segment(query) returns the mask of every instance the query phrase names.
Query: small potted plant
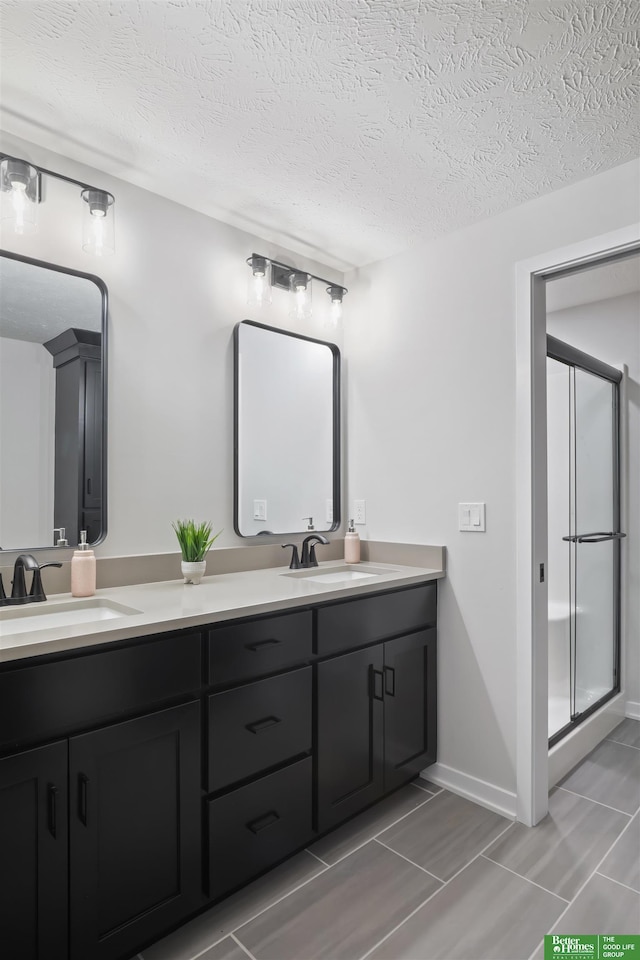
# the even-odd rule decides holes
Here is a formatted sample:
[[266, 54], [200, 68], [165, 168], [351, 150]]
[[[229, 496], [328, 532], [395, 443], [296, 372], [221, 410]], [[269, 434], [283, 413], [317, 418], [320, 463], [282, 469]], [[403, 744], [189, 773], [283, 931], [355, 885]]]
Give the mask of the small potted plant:
[[186, 584], [199, 584], [206, 571], [206, 554], [221, 532], [212, 535], [212, 524], [208, 522], [197, 523], [192, 519], [187, 520], [178, 520], [172, 524], [180, 545], [182, 556], [181, 570]]

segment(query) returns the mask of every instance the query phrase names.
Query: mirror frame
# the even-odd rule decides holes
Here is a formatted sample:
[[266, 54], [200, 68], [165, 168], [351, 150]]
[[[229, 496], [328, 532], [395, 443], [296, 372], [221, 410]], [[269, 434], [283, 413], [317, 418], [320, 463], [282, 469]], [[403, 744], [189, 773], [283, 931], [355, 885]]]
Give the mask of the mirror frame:
[[332, 354], [332, 372], [333, 376], [332, 399], [332, 443], [333, 463], [332, 474], [333, 524], [326, 530], [317, 531], [321, 533], [333, 532], [340, 528], [341, 522], [341, 388], [340, 380], [341, 366], [340, 351], [336, 344], [247, 319], [236, 324], [233, 333], [234, 361], [234, 476], [233, 499], [233, 520], [235, 533], [243, 539], [263, 539], [268, 542], [273, 538], [306, 534], [306, 530], [279, 531], [272, 533], [244, 534], [239, 531], [239, 441], [240, 437], [239, 410], [240, 401], [239, 392], [239, 344], [240, 329], [244, 324], [296, 339], [318, 344], [329, 348]]
[[[0, 248], [0, 257], [7, 258], [91, 281], [98, 287], [101, 297], [101, 325], [102, 375], [102, 442], [101, 446], [102, 462], [101, 477], [103, 496], [101, 533], [98, 539], [90, 543], [91, 548], [103, 543], [107, 535], [108, 503], [107, 471], [108, 396], [108, 290], [103, 280], [98, 276], [19, 254]], [[47, 550], [72, 550], [76, 548], [76, 544], [71, 544], [67, 547], [58, 547], [51, 545], [12, 547], [2, 550], [3, 554], [9, 554]]]

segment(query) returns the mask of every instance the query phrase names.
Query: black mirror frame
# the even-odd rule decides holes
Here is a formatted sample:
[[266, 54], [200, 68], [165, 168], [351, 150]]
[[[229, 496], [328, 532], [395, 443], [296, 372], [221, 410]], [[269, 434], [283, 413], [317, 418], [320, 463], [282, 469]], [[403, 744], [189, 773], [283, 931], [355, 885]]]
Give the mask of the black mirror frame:
[[[99, 538], [89, 544], [92, 548], [104, 542], [107, 532], [108, 505], [107, 468], [107, 446], [108, 408], [107, 403], [108, 383], [108, 290], [103, 280], [95, 275], [32, 258], [0, 248], [0, 257], [7, 258], [91, 281], [98, 287], [101, 295], [101, 307], [102, 391], [103, 416], [102, 421], [102, 464], [101, 477], [103, 496], [101, 529]], [[50, 545], [32, 547], [28, 546], [7, 548], [6, 554], [27, 551], [31, 552], [56, 549], [73, 549], [76, 545], [70, 544], [68, 548], [57, 548], [52, 544]]]
[[249, 535], [241, 533], [239, 526], [239, 399], [239, 341], [240, 329], [244, 324], [296, 339], [318, 344], [330, 348], [333, 360], [332, 422], [333, 448], [332, 492], [333, 500], [333, 522], [326, 532], [333, 532], [341, 526], [341, 393], [340, 384], [341, 358], [339, 348], [333, 343], [246, 319], [236, 324], [233, 333], [234, 361], [234, 478], [233, 501], [233, 521], [235, 534], [243, 539], [268, 539], [305, 534], [307, 530], [280, 531], [269, 534], [259, 534]]

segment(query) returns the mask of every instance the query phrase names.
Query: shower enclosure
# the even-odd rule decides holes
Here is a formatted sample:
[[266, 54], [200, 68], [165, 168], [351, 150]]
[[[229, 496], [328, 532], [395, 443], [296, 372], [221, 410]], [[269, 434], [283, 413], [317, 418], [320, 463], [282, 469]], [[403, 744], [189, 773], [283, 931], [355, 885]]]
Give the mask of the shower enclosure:
[[563, 342], [547, 336], [548, 501], [549, 681], [549, 742], [552, 746], [620, 689], [620, 540], [625, 536], [620, 529], [619, 422], [619, 371]]

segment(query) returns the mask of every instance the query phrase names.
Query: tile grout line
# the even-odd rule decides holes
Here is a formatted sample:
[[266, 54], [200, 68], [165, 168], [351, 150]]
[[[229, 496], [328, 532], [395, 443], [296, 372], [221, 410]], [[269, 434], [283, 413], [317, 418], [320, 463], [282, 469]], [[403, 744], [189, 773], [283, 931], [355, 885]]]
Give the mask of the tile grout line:
[[640, 891], [614, 878], [602, 873], [598, 869], [593, 874], [597, 873], [597, 875], [612, 882], [617, 884], [622, 887], [636, 894], [636, 895], [640, 895]]
[[[611, 852], [615, 845], [629, 828], [634, 817], [630, 817], [623, 829], [611, 844], [593, 870], [576, 892], [574, 896], [567, 906], [557, 918], [552, 927], [552, 930], [560, 922], [590, 880], [598, 871], [604, 861]], [[534, 960], [535, 953], [537, 952], [539, 945], [538, 943], [535, 949], [527, 960]]]
[[251, 960], [256, 960], [256, 959], [252, 952], [232, 933], [230, 936], [235, 942], [250, 959]]
[[509, 822], [505, 828], [495, 837], [490, 840], [469, 862], [462, 867], [420, 904], [406, 917], [362, 955], [358, 960], [364, 960], [368, 957], [419, 911], [434, 897], [446, 888], [454, 879], [474, 862], [481, 857], [484, 852], [510, 829], [515, 823]]
[[309, 854], [317, 860], [326, 867], [327, 867], [331, 866], [325, 861], [314, 853], [308, 848], [305, 848], [305, 852]]
[[444, 788], [438, 786], [434, 784], [433, 786], [436, 788], [435, 792], [429, 788], [418, 785], [415, 781], [411, 781], [409, 785], [414, 787], [422, 792], [427, 792], [434, 796], [441, 792]]
[[615, 812], [622, 814], [630, 818], [634, 816], [637, 811], [633, 813], [629, 813], [620, 809], [585, 796], [562, 786], [556, 786], [555, 789], [563, 790], [573, 795], [597, 804]]
[[413, 866], [416, 867], [441, 884], [445, 884], [443, 880], [420, 865], [411, 860], [407, 857], [382, 842], [381, 840], [374, 838], [374, 842], [378, 844], [392, 853], [401, 858]]
[[608, 742], [612, 742], [624, 746], [629, 747], [636, 750], [640, 750], [640, 746], [637, 747], [633, 744], [629, 744], [622, 741], [615, 740], [611, 738], [605, 738]]
[[552, 891], [533, 880], [516, 872], [516, 871], [499, 862], [492, 859], [485, 854], [481, 854], [482, 858], [495, 865], [501, 867], [520, 879], [525, 881], [535, 886], [544, 892], [559, 899], [568, 905], [571, 902], [566, 898]]
[[[426, 799], [417, 805], [394, 821], [380, 829], [378, 832], [370, 836], [351, 850], [333, 862], [329, 867], [334, 867], [351, 855], [361, 849], [373, 840], [377, 839], [383, 833], [398, 824], [404, 819], [423, 807], [427, 803], [434, 799], [438, 795], [427, 794]], [[420, 793], [426, 793], [421, 790]]]

